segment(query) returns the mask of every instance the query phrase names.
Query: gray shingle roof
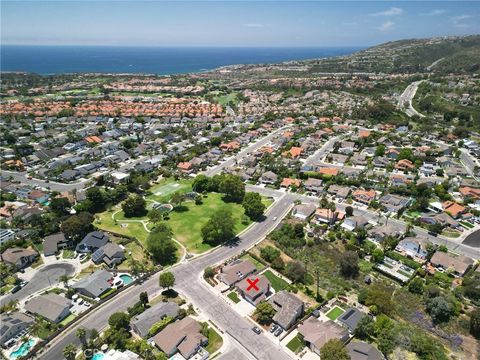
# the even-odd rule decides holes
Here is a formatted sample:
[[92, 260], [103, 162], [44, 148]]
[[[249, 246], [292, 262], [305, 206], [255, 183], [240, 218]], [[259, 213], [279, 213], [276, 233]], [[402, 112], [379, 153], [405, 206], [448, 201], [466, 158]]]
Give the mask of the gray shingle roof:
[[172, 302], [161, 302], [156, 304], [139, 315], [132, 319], [131, 324], [134, 331], [142, 337], [146, 337], [150, 329], [155, 323], [168, 316], [172, 317], [176, 317], [178, 313], [179, 307], [176, 303]]

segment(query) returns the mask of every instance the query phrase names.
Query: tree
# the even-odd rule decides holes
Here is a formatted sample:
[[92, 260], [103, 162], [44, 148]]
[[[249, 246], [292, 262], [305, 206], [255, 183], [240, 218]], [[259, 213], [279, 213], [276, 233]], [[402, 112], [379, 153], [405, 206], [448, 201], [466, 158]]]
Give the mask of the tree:
[[331, 339], [324, 344], [320, 350], [320, 358], [323, 360], [350, 360], [351, 358], [347, 350], [339, 339]]
[[157, 209], [153, 209], [149, 211], [148, 216], [149, 220], [153, 223], [155, 224], [163, 220], [163, 213], [161, 210]]
[[185, 195], [178, 192], [177, 192], [172, 195], [170, 202], [173, 207], [177, 207], [181, 205], [184, 200], [185, 202]]
[[354, 251], [346, 251], [343, 255], [340, 261], [340, 271], [343, 276], [349, 278], [357, 276], [359, 272], [359, 268], [358, 261], [359, 261], [358, 254]]
[[260, 250], [260, 256], [265, 260], [270, 263], [272, 263], [277, 257], [278, 259], [280, 255], [280, 251], [272, 246], [268, 245]]
[[353, 207], [351, 206], [347, 206], [345, 209], [345, 214], [348, 216], [352, 216], [354, 211]]
[[368, 339], [373, 336], [374, 332], [374, 323], [373, 319], [369, 316], [363, 316], [357, 325], [354, 332], [355, 336], [361, 339]]
[[215, 272], [213, 268], [211, 267], [207, 267], [206, 269], [205, 267], [204, 274], [204, 278], [213, 278], [215, 276]]
[[273, 260], [271, 264], [274, 269], [278, 271], [282, 271], [285, 267], [285, 264], [283, 259], [279, 256]]
[[287, 275], [292, 281], [297, 282], [304, 282], [307, 274], [304, 264], [302, 262], [294, 260], [287, 263], [286, 268], [286, 273]]
[[77, 351], [77, 347], [73, 344], [67, 344], [63, 350], [63, 356], [64, 356], [66, 360], [74, 360], [76, 356]]
[[149, 302], [148, 292], [141, 292], [139, 295], [139, 300], [141, 304], [145, 307]]
[[257, 306], [254, 314], [257, 316], [257, 319], [260, 324], [269, 324], [272, 320], [276, 313], [275, 309], [273, 307], [270, 303], [266, 302], [260, 302]]
[[450, 305], [446, 299], [442, 296], [438, 296], [427, 301], [426, 311], [429, 313], [431, 317], [433, 322], [437, 324], [445, 322], [448, 322], [452, 314], [452, 309]]
[[160, 287], [169, 289], [169, 288], [174, 286], [175, 280], [173, 273], [169, 272], [165, 272], [159, 275], [159, 283]]
[[99, 187], [95, 186], [86, 190], [86, 199], [88, 200], [90, 209], [88, 209], [94, 213], [102, 211], [105, 209], [105, 196], [104, 191]]
[[95, 343], [99, 336], [98, 330], [95, 328], [91, 328], [90, 331], [89, 338], [90, 342]]
[[63, 284], [65, 288], [68, 288], [68, 284], [69, 278], [67, 275], [61, 275], [59, 279]]
[[476, 339], [480, 339], [480, 309], [476, 308], [470, 315], [470, 334], [476, 338]]
[[172, 238], [173, 234], [169, 226], [163, 223], [159, 223], [155, 228], [153, 228], [147, 239], [146, 245], [148, 250], [152, 256], [155, 261], [163, 265], [167, 264], [171, 264], [175, 262], [177, 258], [176, 252], [177, 250], [174, 242]]
[[81, 341], [82, 345], [85, 345], [86, 343], [86, 330], [83, 328], [78, 328], [76, 332], [76, 337]]
[[50, 210], [56, 214], [56, 215], [61, 216], [67, 215], [69, 213], [68, 210], [69, 209], [71, 205], [67, 198], [63, 197], [56, 197], [52, 199], [51, 200], [49, 206]]
[[241, 202], [245, 195], [245, 185], [239, 176], [226, 174], [228, 175], [224, 175], [222, 180], [220, 183], [219, 189], [221, 193], [225, 194], [227, 201], [237, 202]]
[[192, 190], [196, 192], [201, 193], [205, 191], [208, 191], [210, 184], [210, 179], [206, 176], [202, 174], [200, 174], [195, 177], [192, 184]]
[[409, 283], [408, 288], [408, 290], [413, 293], [418, 294], [423, 294], [424, 288], [424, 282], [421, 278], [417, 277], [416, 277]]
[[215, 246], [230, 240], [234, 238], [235, 234], [235, 223], [233, 219], [231, 211], [223, 209], [220, 209], [213, 214], [207, 223], [203, 226], [201, 230], [203, 241], [204, 242], [212, 246]]
[[122, 203], [122, 209], [126, 217], [139, 217], [143, 216], [147, 213], [146, 206], [146, 202], [142, 195], [135, 194], [130, 196], [129, 197], [129, 198]]
[[260, 195], [260, 194], [253, 192], [249, 192], [245, 194], [242, 204], [246, 215], [252, 219], [255, 220], [259, 219], [263, 215], [265, 210], [265, 206]]
[[108, 323], [110, 327], [116, 330], [124, 329], [128, 329], [130, 320], [130, 318], [126, 313], [122, 312], [116, 312], [109, 317]]
[[374, 262], [379, 263], [383, 261], [384, 257], [384, 253], [381, 249], [377, 248], [375, 248], [372, 252], [372, 257], [374, 261]]
[[92, 230], [93, 215], [87, 212], [80, 212], [79, 214], [73, 215], [63, 221], [61, 225], [61, 229], [67, 238], [70, 238], [78, 241], [83, 238], [86, 234]]

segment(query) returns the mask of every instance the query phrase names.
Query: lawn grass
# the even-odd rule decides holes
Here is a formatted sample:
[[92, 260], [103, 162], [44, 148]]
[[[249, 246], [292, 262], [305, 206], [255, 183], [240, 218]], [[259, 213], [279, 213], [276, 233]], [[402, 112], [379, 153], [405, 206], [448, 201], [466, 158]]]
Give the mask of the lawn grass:
[[222, 194], [210, 193], [207, 198], [202, 198], [203, 204], [197, 205], [193, 202], [185, 202], [179, 211], [175, 210], [170, 213], [167, 222], [173, 230], [174, 237], [186, 247], [189, 252], [194, 253], [201, 253], [211, 249], [210, 245], [203, 243], [201, 233], [202, 228], [216, 211], [225, 211], [230, 210], [236, 225], [235, 231], [238, 233], [245, 229], [251, 222], [250, 220], [247, 224], [242, 224], [242, 218], [244, 214], [244, 210], [241, 204], [233, 203], [225, 203], [222, 198]]
[[326, 315], [327, 317], [333, 321], [337, 319], [338, 317], [344, 313], [344, 310], [337, 306], [334, 307], [334, 308], [329, 311]]
[[470, 223], [466, 221], [461, 221], [460, 224], [466, 228], [469, 229], [471, 229], [475, 226]]
[[273, 288], [276, 292], [280, 291], [286, 288], [289, 284], [284, 280], [275, 275], [271, 270], [266, 270], [263, 274], [270, 282]]
[[68, 316], [59, 323], [60, 326], [64, 326], [71, 322], [72, 321], [76, 318], [76, 315], [75, 314], [71, 314]]
[[242, 259], [250, 261], [256, 268], [259, 271], [263, 270], [265, 267], [262, 263], [254, 258], [249, 254], [247, 253], [241, 257]]
[[297, 353], [303, 349], [305, 345], [303, 340], [297, 335], [286, 345], [288, 349], [290, 349], [292, 352]]
[[146, 196], [147, 199], [154, 200], [158, 202], [168, 202], [171, 195], [177, 192], [186, 193], [192, 191], [192, 180], [181, 179], [176, 181], [172, 178], [160, 180], [160, 183], [153, 186], [149, 190], [149, 195]]
[[220, 349], [223, 343], [223, 339], [222, 338], [214, 329], [210, 327], [209, 329], [208, 338], [208, 345], [204, 348], [211, 354]]
[[231, 292], [226, 296], [230, 299], [235, 303], [239, 303], [241, 301], [236, 292], [233, 291]]
[[63, 259], [73, 259], [75, 256], [75, 251], [67, 249], [65, 249], [64, 251], [63, 249], [62, 255]]

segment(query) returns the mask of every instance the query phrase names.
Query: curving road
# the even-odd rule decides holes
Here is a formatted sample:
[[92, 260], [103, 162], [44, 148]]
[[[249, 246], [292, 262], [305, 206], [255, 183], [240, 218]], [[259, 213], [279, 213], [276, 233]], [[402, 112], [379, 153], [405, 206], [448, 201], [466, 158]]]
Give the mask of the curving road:
[[8, 294], [0, 300], [0, 307], [12, 300], [22, 300], [35, 293], [44, 289], [53, 287], [60, 283], [60, 277], [64, 275], [71, 276], [75, 273], [76, 269], [74, 265], [66, 262], [57, 263], [46, 265], [39, 269], [32, 278], [27, 285], [14, 294]]
[[411, 117], [415, 115], [421, 118], [425, 116], [413, 108], [412, 102], [415, 95], [417, 91], [418, 87], [424, 80], [419, 80], [421, 81], [416, 81], [407, 86], [403, 93], [400, 95], [397, 107], [400, 109], [404, 110], [407, 115]]
[[[238, 352], [244, 354], [235, 358], [253, 358], [251, 353], [255, 354], [255, 358], [269, 360], [286, 360], [291, 358], [279, 346], [275, 344], [264, 335], [255, 335], [251, 329], [253, 324], [235, 311], [221, 298], [210, 290], [208, 286], [201, 279], [205, 267], [220, 263], [260, 241], [279, 224], [283, 216], [287, 214], [293, 203], [293, 196], [285, 195], [274, 203], [267, 213], [264, 222], [256, 223], [239, 236], [238, 241], [218, 248], [202, 256], [197, 257], [187, 262], [181, 263], [171, 269], [176, 279], [175, 289], [204, 314], [209, 318], [224, 332], [223, 336], [227, 336]], [[151, 297], [158, 292], [158, 273], [143, 283], [127, 289], [86, 316], [46, 346], [45, 351], [38, 356], [42, 359], [51, 360], [63, 359], [62, 350], [69, 343], [79, 344], [79, 339], [75, 336], [75, 332], [80, 326], [88, 329], [95, 328], [99, 331], [106, 327], [110, 315], [115, 312], [124, 311], [138, 301], [140, 292], [147, 291]]]

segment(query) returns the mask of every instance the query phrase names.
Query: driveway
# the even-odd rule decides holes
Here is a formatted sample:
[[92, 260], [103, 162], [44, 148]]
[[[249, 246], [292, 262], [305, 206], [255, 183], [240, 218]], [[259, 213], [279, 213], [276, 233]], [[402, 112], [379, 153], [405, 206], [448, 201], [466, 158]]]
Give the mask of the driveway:
[[12, 300], [22, 300], [39, 291], [48, 288], [53, 287], [59, 283], [60, 277], [64, 275], [71, 276], [76, 272], [76, 268], [73, 264], [64, 262], [57, 263], [46, 265], [39, 269], [31, 279], [28, 284], [16, 293], [7, 295], [0, 300], [0, 305], [2, 306]]

